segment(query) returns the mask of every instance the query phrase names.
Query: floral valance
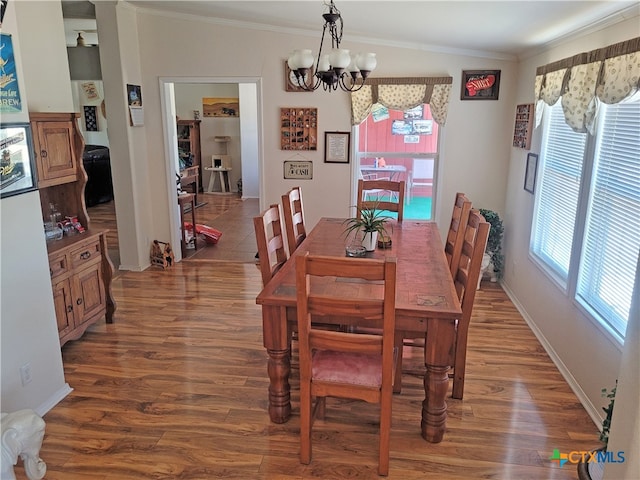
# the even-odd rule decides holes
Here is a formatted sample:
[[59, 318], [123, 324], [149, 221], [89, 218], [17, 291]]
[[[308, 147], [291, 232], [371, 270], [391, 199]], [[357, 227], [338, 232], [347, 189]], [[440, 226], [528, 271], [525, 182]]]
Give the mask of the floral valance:
[[367, 80], [367, 84], [359, 90], [351, 93], [352, 113], [352, 124], [357, 125], [364, 121], [370, 113], [373, 105], [379, 103], [389, 108], [397, 110], [406, 110], [425, 103], [429, 104], [433, 118], [439, 125], [444, 125], [446, 121], [449, 98], [453, 77], [419, 77], [417, 78], [371, 78]]
[[555, 62], [538, 68], [536, 72], [535, 86], [536, 112], [536, 127], [541, 123], [543, 102], [552, 106], [560, 97], [567, 124], [575, 131], [581, 133], [594, 132], [598, 101], [608, 104], [618, 103], [635, 94], [640, 88], [640, 37]]

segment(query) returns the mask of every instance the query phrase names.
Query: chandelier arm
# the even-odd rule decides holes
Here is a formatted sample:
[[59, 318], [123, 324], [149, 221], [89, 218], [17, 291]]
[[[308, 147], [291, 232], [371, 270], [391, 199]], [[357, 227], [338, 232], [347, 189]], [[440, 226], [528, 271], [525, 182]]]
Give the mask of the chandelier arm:
[[339, 81], [340, 87], [343, 91], [350, 92], [355, 92], [361, 89], [364, 85], [364, 81], [358, 83], [355, 79], [351, 79], [350, 85], [347, 84], [345, 79], [349, 76], [345, 74], [340, 77]]

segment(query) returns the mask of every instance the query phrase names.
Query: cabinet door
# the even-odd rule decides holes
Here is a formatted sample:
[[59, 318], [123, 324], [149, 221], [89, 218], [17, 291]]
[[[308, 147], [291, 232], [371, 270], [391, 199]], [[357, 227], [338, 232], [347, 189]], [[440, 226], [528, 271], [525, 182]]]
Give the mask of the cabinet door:
[[53, 284], [53, 297], [59, 337], [62, 338], [73, 330], [74, 326], [74, 300], [72, 296], [69, 278]]
[[35, 150], [39, 177], [39, 186], [44, 187], [77, 181], [77, 161], [74, 147], [73, 126], [72, 122], [53, 122], [35, 122], [34, 135]]
[[99, 316], [105, 313], [106, 309], [105, 290], [102, 277], [101, 264], [97, 263], [77, 273], [73, 278], [74, 300], [74, 306], [76, 322], [76, 327], [97, 316]]

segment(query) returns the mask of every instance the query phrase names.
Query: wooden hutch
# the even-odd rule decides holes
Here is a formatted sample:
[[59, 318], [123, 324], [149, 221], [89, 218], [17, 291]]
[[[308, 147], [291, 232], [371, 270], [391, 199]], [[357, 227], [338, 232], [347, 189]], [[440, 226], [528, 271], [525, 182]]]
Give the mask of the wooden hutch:
[[86, 210], [84, 192], [87, 176], [83, 166], [84, 139], [79, 129], [77, 113], [30, 113], [30, 121], [32, 129], [39, 191], [44, 222], [50, 221], [51, 205], [55, 205], [62, 216], [75, 216], [85, 230], [81, 233], [66, 235], [61, 239], [47, 241], [47, 246], [57, 324], [61, 344], [79, 338], [89, 326], [104, 316], [107, 323], [112, 323], [116, 306], [111, 293], [111, 282], [113, 274], [113, 265], [108, 256], [105, 230], [94, 231], [90, 227], [90, 220]]

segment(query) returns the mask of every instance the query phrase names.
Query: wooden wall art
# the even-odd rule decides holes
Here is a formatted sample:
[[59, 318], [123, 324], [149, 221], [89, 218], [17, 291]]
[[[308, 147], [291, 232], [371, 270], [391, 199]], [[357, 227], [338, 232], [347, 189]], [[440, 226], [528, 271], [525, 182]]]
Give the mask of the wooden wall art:
[[281, 108], [280, 115], [280, 120], [281, 150], [317, 150], [317, 108], [303, 107], [292, 107], [290, 108]]

